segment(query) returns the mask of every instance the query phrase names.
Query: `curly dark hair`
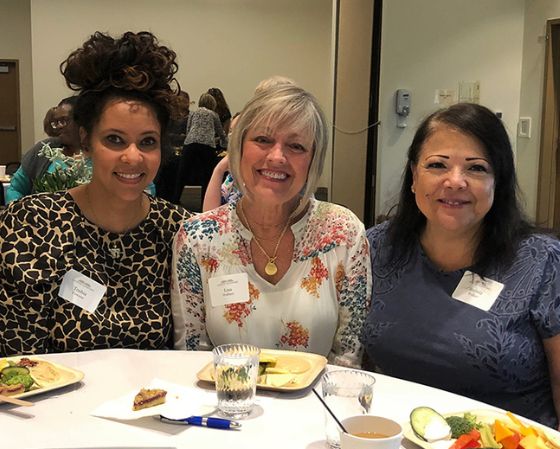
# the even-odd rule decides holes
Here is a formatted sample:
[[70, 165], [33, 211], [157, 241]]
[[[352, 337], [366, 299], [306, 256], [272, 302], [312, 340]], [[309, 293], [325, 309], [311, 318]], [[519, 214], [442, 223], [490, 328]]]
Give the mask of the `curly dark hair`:
[[506, 269], [513, 261], [519, 241], [534, 230], [525, 217], [519, 202], [519, 190], [515, 171], [512, 148], [508, 135], [500, 119], [486, 107], [477, 104], [460, 103], [430, 114], [420, 125], [408, 150], [407, 161], [403, 174], [403, 179], [397, 211], [390, 224], [388, 232], [392, 259], [406, 258], [418, 242], [426, 223], [426, 218], [419, 209], [411, 189], [413, 181], [412, 169], [418, 162], [419, 156], [424, 144], [437, 128], [437, 124], [443, 124], [475, 138], [482, 144], [489, 159], [495, 178], [494, 200], [491, 208], [483, 219], [478, 245], [475, 251], [473, 269], [480, 275], [489, 274], [490, 270]]
[[[161, 128], [161, 135], [165, 136], [169, 119], [179, 117], [188, 110], [187, 100], [179, 94], [180, 88], [175, 76], [178, 69], [175, 52], [166, 46], [159, 45], [157, 38], [151, 32], [127, 32], [117, 38], [97, 31], [79, 48], [74, 51], [59, 66], [69, 88], [80, 93], [73, 112], [75, 122], [89, 134], [98, 122], [107, 103], [114, 99], [134, 100], [145, 103], [154, 109]], [[169, 147], [162, 142], [162, 149]]]

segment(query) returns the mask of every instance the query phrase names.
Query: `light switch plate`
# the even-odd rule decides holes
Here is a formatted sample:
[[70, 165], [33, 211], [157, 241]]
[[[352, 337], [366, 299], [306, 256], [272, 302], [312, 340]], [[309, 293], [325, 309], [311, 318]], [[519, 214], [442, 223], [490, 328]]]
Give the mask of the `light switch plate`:
[[518, 127], [518, 135], [519, 137], [530, 138], [531, 136], [531, 121], [532, 123], [531, 117], [521, 117], [519, 118]]

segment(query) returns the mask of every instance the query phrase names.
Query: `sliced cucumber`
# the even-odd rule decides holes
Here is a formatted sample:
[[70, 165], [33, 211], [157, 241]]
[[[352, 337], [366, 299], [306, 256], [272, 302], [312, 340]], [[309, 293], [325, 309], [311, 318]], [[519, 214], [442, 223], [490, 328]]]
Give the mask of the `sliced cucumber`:
[[17, 375], [29, 375], [30, 370], [26, 367], [20, 366], [8, 366], [1, 370], [0, 374], [3, 378], [7, 379]]
[[418, 407], [413, 409], [410, 415], [410, 421], [412, 429], [417, 436], [424, 441], [431, 442], [450, 438], [451, 432], [450, 427], [443, 416], [430, 407]]

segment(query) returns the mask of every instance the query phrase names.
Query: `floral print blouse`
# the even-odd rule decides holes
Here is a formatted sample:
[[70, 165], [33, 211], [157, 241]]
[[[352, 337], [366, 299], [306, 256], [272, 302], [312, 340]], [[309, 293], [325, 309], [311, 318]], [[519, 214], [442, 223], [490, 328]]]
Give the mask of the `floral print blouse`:
[[[260, 347], [311, 352], [328, 356], [330, 363], [346, 366], [360, 367], [362, 349], [359, 340], [359, 333], [368, 310], [371, 290], [371, 270], [369, 258], [369, 247], [363, 225], [353, 213], [340, 206], [311, 199], [306, 214], [290, 227], [295, 237], [293, 258], [290, 267], [282, 279], [274, 285], [262, 278], [253, 267], [250, 249], [251, 233], [238, 218], [235, 204], [228, 204], [186, 220], [175, 237], [172, 273], [172, 310], [174, 322], [175, 347], [179, 349], [208, 350], [219, 344], [239, 342], [254, 344]], [[210, 278], [246, 272], [249, 296], [245, 302], [213, 306], [208, 283]]]

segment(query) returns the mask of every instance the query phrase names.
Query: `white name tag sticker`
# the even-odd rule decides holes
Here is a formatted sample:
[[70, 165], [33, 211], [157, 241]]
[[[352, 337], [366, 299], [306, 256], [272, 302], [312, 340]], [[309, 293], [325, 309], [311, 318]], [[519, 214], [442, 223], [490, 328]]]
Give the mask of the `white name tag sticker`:
[[249, 298], [248, 277], [246, 273], [240, 273], [234, 274], [213, 277], [208, 280], [210, 296], [210, 302], [213, 307], [224, 306], [222, 305], [249, 302]]
[[453, 298], [460, 301], [471, 305], [485, 311], [490, 309], [498, 297], [505, 285], [488, 278], [483, 278], [476, 274], [466, 270], [463, 276], [452, 295]]
[[107, 289], [105, 286], [71, 268], [64, 276], [59, 290], [58, 295], [64, 299], [86, 310], [91, 313], [95, 311], [99, 303], [103, 297]]

